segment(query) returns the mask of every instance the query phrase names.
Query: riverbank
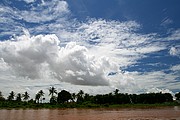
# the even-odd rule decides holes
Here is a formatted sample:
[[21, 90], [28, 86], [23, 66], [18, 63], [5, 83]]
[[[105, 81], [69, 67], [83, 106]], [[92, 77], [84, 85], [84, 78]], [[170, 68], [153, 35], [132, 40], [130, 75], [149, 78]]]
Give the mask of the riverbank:
[[58, 104], [42, 103], [25, 102], [3, 101], [5, 102], [0, 102], [0, 109], [22, 109], [20, 108], [25, 109], [31, 108], [36, 109], [41, 109], [46, 108], [50, 109], [61, 108], [154, 108], [163, 107], [176, 106], [180, 106], [180, 104], [176, 102], [170, 102], [158, 104], [96, 104], [88, 102], [80, 103], [82, 104], [78, 103], [70, 103]]

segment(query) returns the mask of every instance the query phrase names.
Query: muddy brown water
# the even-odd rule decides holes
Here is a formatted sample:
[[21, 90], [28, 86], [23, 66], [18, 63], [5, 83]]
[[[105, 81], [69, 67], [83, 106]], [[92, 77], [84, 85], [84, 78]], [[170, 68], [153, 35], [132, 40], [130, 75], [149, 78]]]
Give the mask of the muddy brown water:
[[0, 111], [0, 120], [180, 120], [180, 107], [176, 107], [178, 106], [174, 107], [157, 108], [143, 109], [133, 109], [129, 108], [125, 109], [124, 108], [118, 109], [109, 108], [109, 109], [104, 108], [94, 109], [75, 109], [77, 108], [71, 109], [10, 109], [12, 110], [2, 109]]

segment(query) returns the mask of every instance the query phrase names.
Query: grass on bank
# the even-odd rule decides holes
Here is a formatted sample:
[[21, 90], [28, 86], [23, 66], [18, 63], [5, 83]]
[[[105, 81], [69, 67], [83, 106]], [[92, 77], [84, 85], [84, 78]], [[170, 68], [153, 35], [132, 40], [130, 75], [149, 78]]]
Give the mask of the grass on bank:
[[154, 108], [161, 107], [176, 106], [180, 106], [180, 104], [176, 102], [169, 102], [158, 104], [160, 103], [154, 104], [95, 104], [90, 102], [86, 102], [79, 104], [81, 103], [71, 103], [57, 104], [43, 103], [21, 102], [7, 101], [3, 101], [5, 102], [0, 102], [0, 109], [22, 109], [20, 108], [24, 109], [28, 108], [39, 109], [46, 108], [50, 109], [57, 108]]

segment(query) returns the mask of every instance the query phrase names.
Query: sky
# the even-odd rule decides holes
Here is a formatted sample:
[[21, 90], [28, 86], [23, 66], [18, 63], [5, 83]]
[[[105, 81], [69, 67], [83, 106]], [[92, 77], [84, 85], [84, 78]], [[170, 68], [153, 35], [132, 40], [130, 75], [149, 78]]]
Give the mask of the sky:
[[43, 89], [46, 93], [51, 86], [56, 87], [58, 91], [65, 89], [71, 92], [77, 92], [81, 89], [90, 94], [102, 94], [111, 92], [118, 88], [123, 93], [137, 93], [162, 92], [175, 93], [180, 91], [180, 14], [179, 0], [99, 0], [10, 0], [1, 0], [0, 5], [0, 90], [6, 97], [11, 90], [22, 93], [26, 91], [33, 96], [37, 91]]

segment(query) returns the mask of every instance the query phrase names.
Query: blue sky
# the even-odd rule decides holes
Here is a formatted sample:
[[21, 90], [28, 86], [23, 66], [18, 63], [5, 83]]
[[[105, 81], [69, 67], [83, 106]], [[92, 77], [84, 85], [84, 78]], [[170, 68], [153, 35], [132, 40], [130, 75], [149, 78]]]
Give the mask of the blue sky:
[[162, 29], [161, 23], [166, 20], [169, 19], [173, 20], [173, 22], [169, 23], [167, 27], [176, 29], [180, 27], [180, 23], [179, 22], [180, 18], [179, 13], [180, 9], [178, 5], [179, 5], [179, 1], [177, 0], [173, 1], [173, 2], [169, 0], [164, 0], [163, 2], [160, 0], [150, 0], [152, 1], [144, 0], [145, 1], [139, 0], [134, 1], [128, 0], [125, 1], [121, 0], [115, 0], [111, 1], [105, 0], [96, 0], [86, 1], [80, 0], [71, 2], [71, 0], [68, 1], [71, 10], [75, 17], [80, 20], [84, 20], [88, 17], [87, 16], [95, 18], [101, 18], [105, 19], [123, 21], [134, 20], [139, 23], [143, 25], [143, 28], [141, 32], [166, 32], [163, 27]]
[[0, 89], [4, 90], [3, 92], [8, 93], [12, 88], [16, 91], [28, 91], [34, 93], [39, 89], [47, 90], [49, 86], [54, 86], [60, 89], [67, 89], [71, 91], [77, 91], [80, 89], [93, 94], [98, 93], [105, 93], [113, 90], [117, 88], [124, 92], [132, 93], [149, 92], [161, 92], [159, 91], [174, 93], [180, 90], [180, 18], [179, 14], [180, 10], [180, 0], [138, 0], [134, 1], [130, 0], [68, 0], [64, 1], [54, 0], [2, 0], [0, 4], [0, 62], [1, 66], [0, 71]]

